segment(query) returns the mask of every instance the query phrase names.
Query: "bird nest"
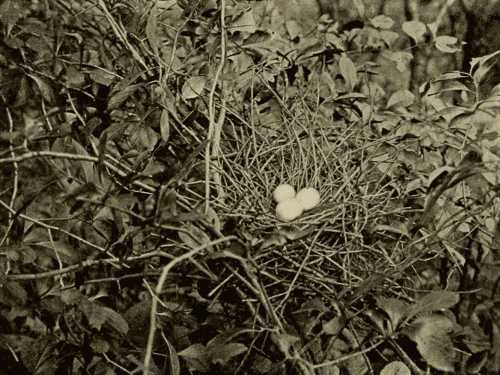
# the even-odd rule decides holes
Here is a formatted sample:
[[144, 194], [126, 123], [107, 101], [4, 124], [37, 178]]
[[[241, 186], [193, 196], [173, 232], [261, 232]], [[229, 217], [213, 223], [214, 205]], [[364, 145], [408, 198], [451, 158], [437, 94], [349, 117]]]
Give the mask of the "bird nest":
[[[326, 125], [319, 120], [305, 127], [298, 120], [281, 123], [280, 128], [257, 130], [251, 126], [232, 127], [226, 130], [219, 157], [214, 170], [217, 176], [217, 197], [211, 205], [221, 219], [225, 234], [235, 234], [244, 244], [245, 251], [238, 253], [250, 259], [255, 267], [273, 309], [283, 309], [290, 303], [303, 301], [313, 296], [336, 300], [341, 296], [354, 300], [373, 288], [384, 288], [391, 280], [389, 275], [394, 273], [405, 257], [404, 242], [398, 234], [377, 232], [377, 228], [389, 223], [391, 218], [402, 214], [393, 205], [394, 190], [384, 183], [384, 175], [371, 158], [381, 143], [355, 121], [350, 125], [345, 121]], [[320, 193], [321, 203], [291, 222], [284, 222], [277, 218], [272, 194], [275, 187], [283, 183], [290, 184], [298, 190], [304, 187], [315, 187]]]

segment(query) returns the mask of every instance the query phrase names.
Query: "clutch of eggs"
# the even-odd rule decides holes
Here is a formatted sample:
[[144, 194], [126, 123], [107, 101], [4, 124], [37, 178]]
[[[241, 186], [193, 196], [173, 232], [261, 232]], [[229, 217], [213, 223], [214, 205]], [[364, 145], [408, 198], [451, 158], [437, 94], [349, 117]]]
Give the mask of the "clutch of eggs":
[[290, 184], [281, 184], [274, 190], [273, 195], [274, 200], [278, 203], [276, 209], [276, 215], [278, 219], [285, 222], [294, 220], [298, 217], [305, 211], [311, 209], [319, 204], [320, 200], [320, 193], [314, 188], [309, 187], [301, 189], [296, 195], [295, 190]]

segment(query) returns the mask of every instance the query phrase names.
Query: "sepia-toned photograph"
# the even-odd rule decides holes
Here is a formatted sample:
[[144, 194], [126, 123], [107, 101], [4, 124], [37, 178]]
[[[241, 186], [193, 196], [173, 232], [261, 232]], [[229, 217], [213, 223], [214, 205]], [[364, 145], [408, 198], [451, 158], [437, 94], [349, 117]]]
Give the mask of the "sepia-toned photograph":
[[0, 375], [500, 375], [500, 0], [0, 0]]

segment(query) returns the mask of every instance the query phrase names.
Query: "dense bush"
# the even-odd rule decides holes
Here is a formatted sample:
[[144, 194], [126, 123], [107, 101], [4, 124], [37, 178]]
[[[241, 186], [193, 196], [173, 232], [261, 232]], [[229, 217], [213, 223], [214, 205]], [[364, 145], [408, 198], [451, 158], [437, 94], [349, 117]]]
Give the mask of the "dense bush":
[[[500, 361], [498, 315], [498, 191], [500, 87], [487, 80], [500, 51], [471, 59], [469, 71], [443, 70], [422, 82], [415, 82], [415, 61], [427, 55], [429, 65], [440, 67], [462, 51], [458, 38], [440, 33], [439, 22], [425, 24], [417, 19], [398, 22], [384, 14], [371, 16], [361, 0], [353, 2], [361, 20], [352, 23], [331, 19], [338, 10], [301, 6], [299, 1], [47, 1], [5, 0], [0, 3], [0, 169], [0, 374], [211, 374], [383, 374], [498, 373]], [[314, 186], [321, 192], [321, 204], [287, 224], [275, 218], [271, 191], [284, 181], [297, 187]]]

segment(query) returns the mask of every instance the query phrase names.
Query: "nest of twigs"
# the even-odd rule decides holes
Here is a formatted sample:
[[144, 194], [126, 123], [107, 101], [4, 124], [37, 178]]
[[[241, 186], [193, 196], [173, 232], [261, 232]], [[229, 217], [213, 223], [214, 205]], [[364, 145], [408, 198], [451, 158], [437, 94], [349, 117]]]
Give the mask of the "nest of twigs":
[[[360, 120], [331, 122], [325, 115], [305, 110], [306, 103], [299, 103], [284, 113], [283, 122], [271, 124], [229, 123], [224, 129], [219, 156], [211, 168], [219, 184], [215, 187], [211, 206], [220, 218], [223, 235], [235, 234], [239, 239], [239, 244], [224, 249], [250, 261], [255, 272], [250, 276], [231, 267], [220, 272], [234, 282], [215, 285], [208, 295], [213, 297], [216, 290], [235, 287], [240, 291], [240, 296], [261, 303], [266, 299], [268, 312], [282, 314], [284, 308], [295, 309], [314, 296], [333, 301], [344, 300], [348, 304], [362, 298], [368, 291], [385, 288], [397, 278], [398, 267], [406, 258], [404, 238], [399, 235], [376, 230], [389, 227], [390, 219], [405, 214], [394, 205], [398, 193], [393, 185], [388, 184], [382, 168], [377, 168], [376, 151], [382, 143]], [[282, 223], [275, 215], [275, 203], [272, 198], [273, 188], [282, 183], [292, 184], [297, 189], [308, 186], [317, 188], [321, 195], [321, 203], [292, 222]], [[254, 285], [247, 278], [258, 278], [261, 290], [250, 292], [247, 284]], [[266, 294], [258, 299], [253, 293]]]

